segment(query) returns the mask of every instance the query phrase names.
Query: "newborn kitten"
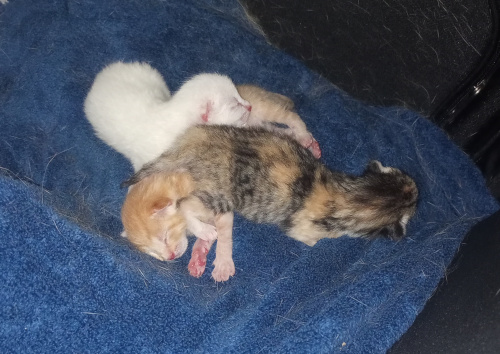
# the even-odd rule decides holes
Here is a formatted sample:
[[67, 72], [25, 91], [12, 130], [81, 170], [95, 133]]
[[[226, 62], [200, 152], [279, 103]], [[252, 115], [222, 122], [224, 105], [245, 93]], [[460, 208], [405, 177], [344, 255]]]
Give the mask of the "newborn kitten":
[[[249, 219], [257, 222], [278, 224], [290, 237], [312, 246], [321, 238], [335, 238], [342, 235], [375, 237], [384, 236], [397, 240], [405, 234], [406, 223], [415, 212], [418, 192], [413, 180], [398, 169], [383, 166], [377, 161], [371, 162], [361, 176], [354, 176], [329, 170], [294, 140], [285, 135], [279, 136], [263, 129], [249, 129], [224, 126], [196, 126], [188, 129], [175, 143], [171, 149], [136, 173], [125, 185], [131, 185], [154, 173], [179, 170], [186, 171], [191, 175], [195, 183], [193, 195], [197, 196], [205, 206], [216, 214], [215, 222], [218, 233], [218, 240], [213, 278], [217, 281], [224, 281], [234, 274], [234, 264], [232, 258], [232, 233], [233, 211], [237, 211]], [[205, 242], [205, 246], [210, 246], [211, 242]], [[203, 242], [198, 240], [196, 246]]]
[[248, 121], [251, 105], [239, 95], [233, 83], [227, 76], [206, 73], [197, 75], [189, 80], [172, 96], [160, 73], [145, 63], [130, 63], [116, 62], [106, 67], [97, 75], [84, 104], [84, 110], [98, 137], [130, 160], [135, 170], [141, 168], [143, 164], [156, 158], [173, 144], [175, 138], [189, 127], [199, 123], [243, 125]]
[[217, 235], [214, 223], [215, 217], [214, 213], [205, 207], [198, 198], [191, 195], [194, 187], [194, 182], [189, 174], [185, 173], [173, 172], [175, 173], [160, 173], [149, 176], [130, 188], [122, 208], [122, 222], [125, 229], [124, 233], [130, 242], [141, 251], [162, 261], [172, 260], [181, 256], [186, 250], [188, 244], [186, 236], [189, 230], [198, 237], [193, 247], [191, 260], [187, 268], [192, 276], [199, 277], [204, 273], [208, 252]]
[[143, 164], [154, 159], [171, 146], [177, 137], [189, 127], [198, 124], [223, 124], [239, 126], [247, 124], [259, 125], [266, 121], [273, 121], [289, 125], [287, 131], [319, 157], [319, 147], [298, 115], [291, 111], [293, 104], [286, 96], [271, 93], [254, 86], [241, 86], [240, 90], [253, 101], [255, 112], [251, 115], [252, 106], [247, 100], [241, 97], [233, 83], [227, 76], [207, 73], [197, 75], [185, 82], [172, 97], [168, 88], [160, 73], [146, 63], [130, 63], [116, 62], [106, 67], [97, 75], [84, 104], [84, 110], [98, 137], [130, 160], [136, 172]]
[[217, 236], [215, 226], [198, 220], [210, 221], [215, 215], [206, 209], [198, 199], [191, 196], [195, 185], [193, 179], [189, 174], [180, 172], [160, 173], [149, 176], [132, 187], [127, 195], [121, 211], [122, 220], [128, 240], [140, 250], [160, 260], [172, 260], [181, 256], [186, 250], [188, 244], [186, 236], [186, 229], [192, 232], [202, 240], [213, 242]]

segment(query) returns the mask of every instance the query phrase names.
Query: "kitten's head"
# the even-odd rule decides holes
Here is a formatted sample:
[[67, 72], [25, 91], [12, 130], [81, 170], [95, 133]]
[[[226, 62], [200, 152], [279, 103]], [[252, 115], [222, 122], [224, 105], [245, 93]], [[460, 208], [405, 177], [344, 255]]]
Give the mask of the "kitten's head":
[[177, 206], [177, 201], [188, 196], [193, 190], [191, 177], [185, 173], [158, 173], [145, 178], [131, 188], [128, 193], [122, 208], [122, 222], [125, 230], [123, 235], [141, 251], [163, 261], [172, 260], [181, 256], [185, 253], [188, 244], [186, 232], [186, 221]]
[[201, 122], [211, 124], [224, 124], [229, 125], [242, 126], [246, 124], [250, 115], [251, 107], [250, 103], [242, 98], [230, 78], [226, 76], [212, 73], [204, 73], [195, 76], [186, 82], [175, 95], [177, 99], [183, 99], [195, 108]]
[[385, 167], [378, 161], [373, 160], [369, 163], [360, 179], [360, 185], [359, 192], [354, 195], [353, 202], [364, 207], [370, 227], [365, 230], [364, 235], [370, 237], [386, 237], [395, 240], [401, 239], [406, 233], [406, 225], [409, 219], [415, 214], [418, 196], [418, 190], [414, 181], [407, 175], [398, 169], [391, 167]]
[[379, 237], [385, 237], [395, 240], [401, 239], [406, 234], [406, 224], [415, 212], [418, 194], [417, 187], [411, 178], [396, 168], [384, 167], [379, 161], [372, 161], [360, 177], [356, 177], [333, 173], [326, 170], [319, 172], [309, 197], [305, 200], [303, 212], [299, 212], [294, 225], [293, 237], [313, 246], [320, 239], [326, 237], [337, 237], [345, 234], [372, 238]]

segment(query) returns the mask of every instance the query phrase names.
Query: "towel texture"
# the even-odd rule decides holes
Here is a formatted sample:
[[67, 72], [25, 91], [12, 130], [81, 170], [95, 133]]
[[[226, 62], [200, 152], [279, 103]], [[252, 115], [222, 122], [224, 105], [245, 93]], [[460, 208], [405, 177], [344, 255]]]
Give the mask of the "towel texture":
[[[295, 60], [272, 47], [244, 20], [242, 9], [233, 1], [155, 0], [9, 0], [0, 10], [0, 353], [20, 352], [207, 353], [318, 353], [335, 352], [358, 353], [384, 352], [405, 332], [432, 293], [468, 229], [479, 220], [499, 208], [487, 191], [476, 167], [437, 128], [417, 114], [398, 108], [373, 108], [353, 100]], [[417, 213], [408, 226], [408, 237], [397, 243], [386, 240], [369, 241], [345, 237], [320, 242], [312, 248], [286, 237], [275, 226], [257, 225], [238, 217], [235, 221], [234, 240], [235, 277], [219, 285], [209, 279], [214, 253], [210, 252], [207, 272], [198, 280], [187, 273], [188, 254], [175, 262], [160, 262], [133, 249], [119, 235], [121, 228], [119, 215], [125, 192], [118, 187], [133, 171], [127, 160], [96, 138], [83, 113], [83, 102], [96, 74], [107, 64], [117, 60], [148, 62], [162, 73], [173, 92], [189, 77], [203, 71], [227, 74], [237, 83], [253, 83], [293, 98], [298, 111], [323, 148], [323, 161], [332, 168], [360, 174], [370, 159], [379, 159], [383, 164], [403, 169], [415, 179], [421, 193]]]

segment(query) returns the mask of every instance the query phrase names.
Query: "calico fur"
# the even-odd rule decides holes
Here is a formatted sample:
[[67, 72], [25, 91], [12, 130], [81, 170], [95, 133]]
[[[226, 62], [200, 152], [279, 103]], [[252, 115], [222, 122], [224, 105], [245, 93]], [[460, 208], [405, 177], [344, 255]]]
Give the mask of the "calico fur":
[[[237, 211], [247, 218], [256, 222], [277, 224], [291, 237], [312, 246], [321, 238], [334, 238], [342, 235], [374, 237], [383, 236], [397, 240], [404, 236], [407, 222], [415, 212], [418, 194], [417, 187], [411, 178], [396, 168], [384, 167], [377, 161], [371, 162], [360, 177], [330, 170], [293, 139], [285, 135], [280, 136], [258, 128], [238, 128], [226, 126], [198, 126], [190, 128], [176, 140], [174, 147], [136, 173], [125, 185], [131, 185], [150, 175], [161, 172], [182, 170], [190, 174], [195, 184], [193, 195], [199, 198], [206, 207], [222, 218], [223, 227], [232, 222], [232, 211]], [[229, 263], [228, 257], [224, 255], [222, 263]], [[223, 235], [227, 241], [231, 236]], [[219, 239], [223, 234], [218, 230]]]

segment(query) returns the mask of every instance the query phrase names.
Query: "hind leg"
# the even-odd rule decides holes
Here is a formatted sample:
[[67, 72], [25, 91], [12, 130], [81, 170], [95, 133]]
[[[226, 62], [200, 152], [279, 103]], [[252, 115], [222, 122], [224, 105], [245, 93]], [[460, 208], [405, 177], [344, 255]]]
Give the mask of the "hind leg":
[[297, 113], [290, 111], [285, 111], [271, 118], [276, 122], [287, 125], [291, 131], [291, 135], [304, 147], [311, 151], [314, 157], [318, 158], [321, 157], [321, 151], [318, 142], [314, 138], [312, 134], [308, 131], [306, 126], [304, 122]]
[[[252, 105], [252, 110], [249, 121], [249, 125], [262, 126], [269, 130], [284, 133], [290, 135], [304, 147], [310, 150], [314, 157], [318, 158], [321, 157], [321, 151], [318, 143], [313, 136], [308, 130], [304, 122], [297, 113], [274, 102], [258, 100], [255, 101], [249, 100]], [[285, 127], [276, 126], [276, 124], [284, 125]]]
[[[234, 214], [232, 212], [216, 216], [215, 221], [218, 233], [218, 237], [216, 251], [216, 257], [214, 261], [214, 269], [212, 272], [212, 278], [218, 282], [226, 281], [235, 274], [235, 268], [232, 256], [232, 231]], [[195, 277], [200, 277], [204, 272], [206, 267], [207, 255], [214, 241], [207, 241], [198, 238], [193, 246], [191, 257], [188, 267], [189, 273]]]

